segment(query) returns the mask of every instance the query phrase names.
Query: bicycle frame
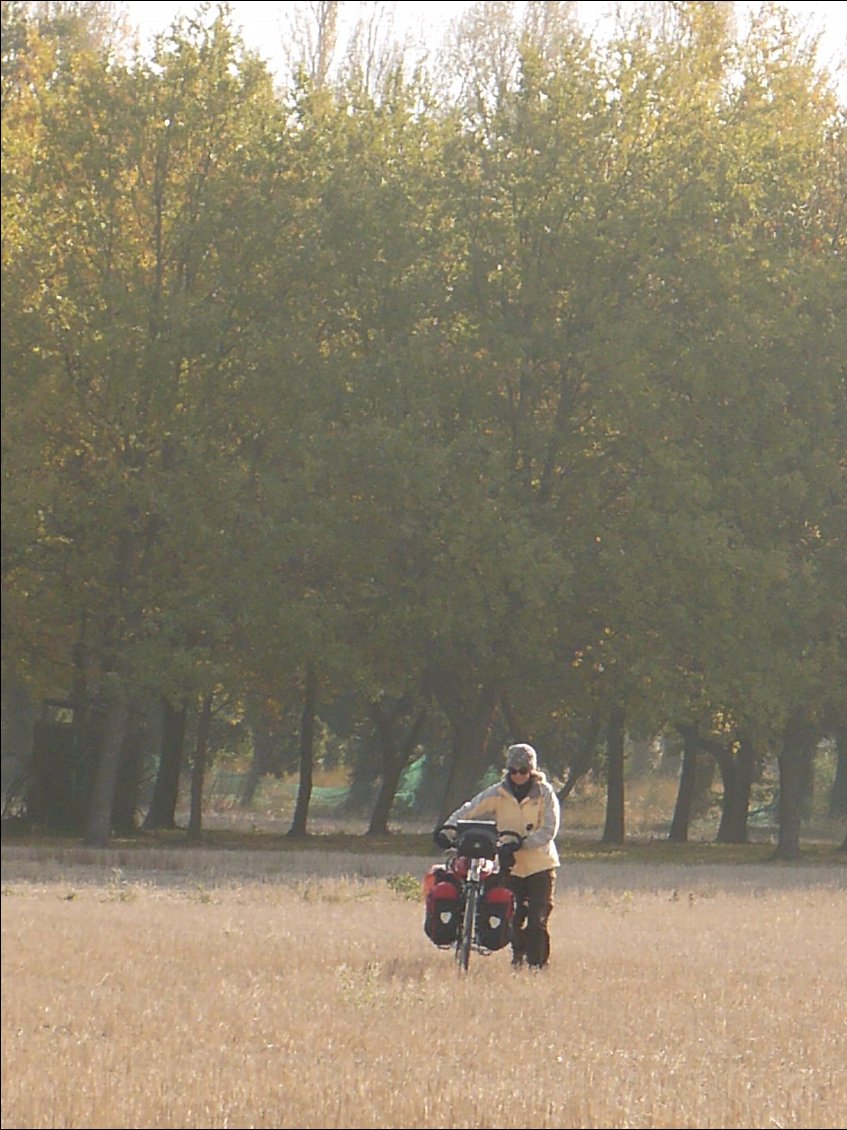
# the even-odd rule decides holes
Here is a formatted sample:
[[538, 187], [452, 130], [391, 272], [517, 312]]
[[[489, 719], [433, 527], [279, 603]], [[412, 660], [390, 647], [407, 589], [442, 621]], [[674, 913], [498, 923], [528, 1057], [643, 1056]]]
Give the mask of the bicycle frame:
[[489, 859], [471, 856], [467, 861], [467, 874], [463, 879], [460, 891], [460, 919], [457, 937], [454, 944], [455, 958], [460, 970], [468, 971], [471, 950], [486, 954], [491, 952], [478, 942], [478, 920], [480, 900], [483, 892], [485, 879], [493, 873], [495, 864]]
[[[504, 946], [505, 940], [498, 935], [499, 944], [491, 945], [491, 926], [497, 919], [490, 918], [491, 908], [487, 911], [489, 917], [480, 920], [481, 906], [489, 907], [490, 893], [495, 890], [504, 895], [509, 889], [498, 883], [491, 883], [492, 876], [502, 872], [500, 858], [503, 847], [521, 846], [523, 837], [512, 831], [498, 832], [496, 822], [487, 820], [461, 820], [438, 831], [437, 842], [449, 851], [449, 860], [445, 868], [457, 893], [455, 908], [458, 916], [456, 933], [451, 941], [443, 943], [444, 948], [452, 948], [458, 969], [462, 972], [468, 971], [471, 951], [487, 956]], [[449, 847], [438, 838], [448, 828], [453, 837]], [[506, 913], [502, 900], [498, 898], [500, 913]], [[436, 936], [428, 929], [429, 937], [439, 945]], [[508, 893], [507, 898], [513, 902], [513, 896]]]
[[453, 946], [456, 963], [461, 973], [468, 970], [472, 949], [487, 955], [489, 950], [480, 944], [478, 936], [478, 923], [479, 907], [486, 880], [493, 874], [496, 868], [497, 846], [498, 841], [496, 823], [488, 821], [459, 821], [457, 827], [458, 835], [452, 869], [454, 875], [461, 880], [459, 929]]

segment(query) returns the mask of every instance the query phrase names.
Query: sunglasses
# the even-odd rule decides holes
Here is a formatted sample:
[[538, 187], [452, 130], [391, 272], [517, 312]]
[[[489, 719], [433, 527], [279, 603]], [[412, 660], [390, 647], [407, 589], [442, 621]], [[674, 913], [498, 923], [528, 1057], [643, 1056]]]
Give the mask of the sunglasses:
[[509, 771], [511, 775], [512, 774], [520, 774], [522, 775], [531, 773], [529, 767], [511, 767]]

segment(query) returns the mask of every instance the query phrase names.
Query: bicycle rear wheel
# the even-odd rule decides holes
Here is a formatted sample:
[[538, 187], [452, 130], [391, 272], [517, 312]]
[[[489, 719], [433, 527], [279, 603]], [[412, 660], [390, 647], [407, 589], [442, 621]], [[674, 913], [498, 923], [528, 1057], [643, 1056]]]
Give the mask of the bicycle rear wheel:
[[471, 949], [476, 931], [476, 921], [478, 909], [479, 889], [472, 885], [466, 891], [464, 912], [460, 935], [456, 944], [456, 960], [461, 971], [468, 971]]

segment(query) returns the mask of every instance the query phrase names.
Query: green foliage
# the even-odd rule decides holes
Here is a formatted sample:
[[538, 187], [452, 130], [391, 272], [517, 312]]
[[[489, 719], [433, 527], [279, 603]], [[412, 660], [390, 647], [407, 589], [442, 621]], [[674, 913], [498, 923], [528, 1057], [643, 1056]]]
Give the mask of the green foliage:
[[387, 877], [386, 882], [390, 889], [404, 899], [411, 901], [420, 901], [421, 897], [421, 879], [408, 873], [404, 873]]

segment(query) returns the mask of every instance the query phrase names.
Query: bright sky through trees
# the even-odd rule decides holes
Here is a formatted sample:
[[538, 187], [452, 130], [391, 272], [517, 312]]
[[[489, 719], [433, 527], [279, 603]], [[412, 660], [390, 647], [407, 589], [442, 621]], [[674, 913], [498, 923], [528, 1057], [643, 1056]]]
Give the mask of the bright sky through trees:
[[[834, 70], [841, 63], [840, 84], [843, 90], [847, 83], [847, 2], [799, 2], [791, 0], [782, 5], [798, 16], [812, 33], [821, 33], [820, 62]], [[287, 16], [294, 3], [237, 1], [231, 4], [236, 22], [243, 30], [246, 44], [261, 53], [274, 67], [282, 62]], [[425, 0], [399, 0], [394, 5], [394, 23], [399, 37], [407, 35], [415, 42], [436, 44], [450, 23], [467, 5], [461, 0]], [[154, 0], [154, 2], [131, 2], [127, 5], [133, 23], [137, 26], [144, 42], [167, 28], [176, 15], [195, 11], [198, 4], [177, 0]], [[598, 0], [581, 0], [579, 7], [581, 17], [589, 28], [600, 27], [617, 4]], [[738, 3], [739, 8], [755, 8], [756, 4]]]

